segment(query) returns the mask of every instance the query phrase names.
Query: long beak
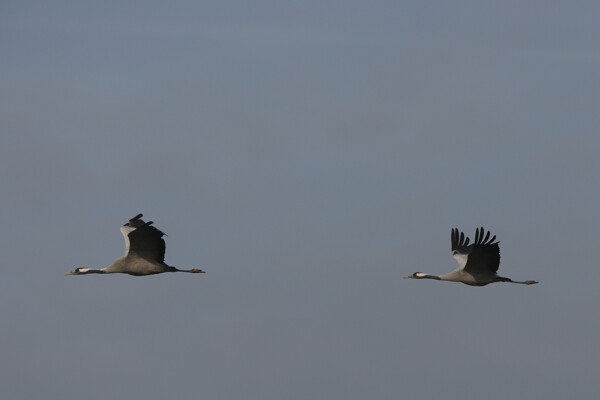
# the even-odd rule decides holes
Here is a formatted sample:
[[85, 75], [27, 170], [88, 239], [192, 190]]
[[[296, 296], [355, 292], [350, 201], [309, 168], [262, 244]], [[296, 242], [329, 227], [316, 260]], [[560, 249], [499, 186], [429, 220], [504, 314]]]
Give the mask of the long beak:
[[407, 276], [404, 276], [403, 279], [410, 279], [414, 277], [411, 275]]
[[65, 273], [65, 275], [80, 275], [81, 273], [79, 272], [79, 268], [76, 268], [75, 270]]

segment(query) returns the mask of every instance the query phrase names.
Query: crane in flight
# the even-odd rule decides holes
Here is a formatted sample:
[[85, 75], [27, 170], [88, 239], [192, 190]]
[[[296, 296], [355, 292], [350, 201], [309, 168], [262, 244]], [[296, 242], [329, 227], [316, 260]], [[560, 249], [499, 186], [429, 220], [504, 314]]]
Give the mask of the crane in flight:
[[488, 231], [484, 238], [485, 231], [482, 227], [476, 230], [474, 243], [469, 245], [470, 239], [456, 228], [452, 229], [451, 238], [451, 246], [453, 257], [457, 260], [459, 267], [450, 273], [443, 275], [432, 275], [420, 272], [404, 277], [406, 279], [430, 279], [455, 282], [459, 282], [473, 286], [483, 286], [495, 282], [507, 282], [528, 285], [539, 283], [532, 280], [522, 281], [515, 281], [511, 279], [497, 275], [497, 271], [499, 267], [500, 259], [499, 242], [494, 242], [497, 236], [493, 236], [490, 240], [490, 232]]
[[165, 242], [162, 238], [165, 234], [158, 229], [152, 226], [154, 221], [144, 222], [141, 218], [144, 214], [138, 214], [122, 226], [120, 230], [124, 237], [126, 245], [126, 250], [125, 255], [117, 259], [110, 265], [102, 269], [86, 268], [77, 268], [65, 275], [124, 273], [135, 276], [142, 276], [170, 272], [204, 273], [205, 271], [198, 269], [181, 270], [168, 265], [164, 262], [165, 248]]

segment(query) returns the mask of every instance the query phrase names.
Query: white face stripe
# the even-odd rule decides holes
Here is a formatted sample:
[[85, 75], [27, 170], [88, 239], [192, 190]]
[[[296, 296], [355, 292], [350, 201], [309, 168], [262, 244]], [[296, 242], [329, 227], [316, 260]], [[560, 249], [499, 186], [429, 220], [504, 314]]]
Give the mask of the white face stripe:
[[464, 254], [456, 253], [458, 254], [453, 254], [453, 258], [457, 261], [460, 269], [464, 269], [468, 259], [468, 254]]
[[421, 277], [427, 276], [427, 275], [426, 273], [418, 272], [417, 271], [416, 276]]
[[83, 273], [85, 273], [89, 271], [91, 269], [89, 268], [78, 268], [78, 270], [77, 268], [78, 272]]

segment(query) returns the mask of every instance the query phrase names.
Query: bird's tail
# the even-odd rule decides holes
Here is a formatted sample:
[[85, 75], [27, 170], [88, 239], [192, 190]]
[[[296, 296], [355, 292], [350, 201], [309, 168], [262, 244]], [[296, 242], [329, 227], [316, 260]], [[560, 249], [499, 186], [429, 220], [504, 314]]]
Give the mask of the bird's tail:
[[527, 285], [536, 284], [540, 282], [532, 280], [522, 281], [515, 281], [509, 278], [504, 277], [500, 277], [500, 280], [503, 282], [507, 282], [521, 284]]

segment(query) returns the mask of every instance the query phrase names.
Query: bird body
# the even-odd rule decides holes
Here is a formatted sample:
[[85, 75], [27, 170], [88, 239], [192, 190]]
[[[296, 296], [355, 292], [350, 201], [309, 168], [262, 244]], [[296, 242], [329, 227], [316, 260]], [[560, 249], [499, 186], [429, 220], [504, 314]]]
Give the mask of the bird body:
[[69, 275], [77, 275], [97, 273], [97, 274], [120, 273], [124, 273], [135, 276], [141, 276], [157, 274], [165, 272], [177, 272], [204, 273], [204, 271], [197, 269], [183, 270], [167, 265], [164, 261], [165, 247], [165, 243], [162, 237], [166, 234], [152, 226], [153, 221], [145, 222], [141, 219], [142, 214], [138, 214], [137, 216], [131, 219], [125, 224], [120, 229], [124, 237], [126, 245], [126, 252], [124, 256], [120, 257], [107, 267], [101, 269], [85, 268], [78, 268], [66, 274]]
[[432, 279], [446, 281], [459, 282], [473, 286], [483, 286], [495, 282], [508, 282], [528, 285], [538, 283], [537, 281], [514, 281], [509, 278], [498, 276], [497, 271], [500, 263], [499, 242], [494, 242], [497, 236], [493, 236], [490, 240], [490, 232], [488, 231], [484, 238], [485, 231], [482, 227], [476, 230], [474, 242], [469, 246], [470, 239], [460, 232], [455, 227], [452, 231], [451, 240], [453, 255], [457, 262], [459, 267], [450, 273], [442, 275], [432, 275], [420, 272], [404, 277], [406, 279]]

